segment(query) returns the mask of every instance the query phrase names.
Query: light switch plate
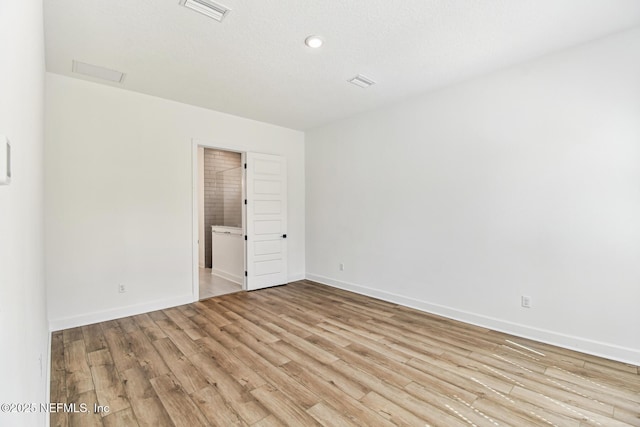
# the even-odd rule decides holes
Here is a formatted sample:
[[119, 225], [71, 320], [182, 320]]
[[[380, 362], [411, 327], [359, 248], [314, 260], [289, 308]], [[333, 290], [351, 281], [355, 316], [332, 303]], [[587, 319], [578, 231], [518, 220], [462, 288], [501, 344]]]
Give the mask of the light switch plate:
[[3, 135], [0, 135], [0, 185], [8, 185], [11, 180], [11, 149], [9, 141], [7, 137]]

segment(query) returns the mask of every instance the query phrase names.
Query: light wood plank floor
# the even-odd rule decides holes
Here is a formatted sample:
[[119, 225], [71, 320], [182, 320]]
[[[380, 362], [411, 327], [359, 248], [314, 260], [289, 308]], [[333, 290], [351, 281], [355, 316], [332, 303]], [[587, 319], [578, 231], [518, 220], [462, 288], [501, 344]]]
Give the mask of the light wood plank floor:
[[[87, 403], [89, 413], [51, 413], [51, 426], [277, 426], [281, 425], [302, 426], [501, 426], [640, 426], [640, 376], [637, 367], [574, 352], [442, 318], [306, 281], [270, 289], [227, 295], [184, 306], [53, 333], [52, 354], [51, 402]], [[111, 408], [109, 413], [93, 414], [94, 403]]]

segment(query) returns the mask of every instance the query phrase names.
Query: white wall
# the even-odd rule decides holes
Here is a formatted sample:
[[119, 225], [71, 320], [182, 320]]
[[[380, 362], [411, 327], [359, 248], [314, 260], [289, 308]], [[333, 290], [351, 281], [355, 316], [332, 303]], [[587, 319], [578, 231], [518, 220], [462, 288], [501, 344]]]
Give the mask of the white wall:
[[[232, 150], [262, 152], [286, 156], [289, 167], [289, 227], [290, 241], [289, 276], [292, 280], [304, 277], [304, 133], [127, 91], [48, 73], [47, 77], [45, 173], [46, 268], [51, 326], [55, 329], [131, 314], [192, 301], [193, 235], [192, 194], [192, 139]], [[118, 283], [124, 283], [128, 291], [122, 295], [117, 292]]]
[[[640, 364], [640, 309], [640, 29], [636, 29], [407, 101], [313, 130], [306, 134], [307, 278], [365, 293], [467, 321], [633, 363]], [[533, 308], [520, 308], [520, 295], [531, 296]], [[346, 271], [338, 271], [342, 261]]]
[[[42, 2], [32, 1], [13, 2], [1, 1], [0, 6], [0, 125], [0, 134], [7, 135], [12, 144], [13, 179], [9, 186], [0, 186], [0, 403], [43, 403], [47, 401], [47, 383], [49, 335], [46, 314], [43, 250], [43, 188], [42, 175], [44, 80], [44, 44]], [[0, 426], [31, 426], [44, 424], [46, 414], [8, 414], [0, 411]]]

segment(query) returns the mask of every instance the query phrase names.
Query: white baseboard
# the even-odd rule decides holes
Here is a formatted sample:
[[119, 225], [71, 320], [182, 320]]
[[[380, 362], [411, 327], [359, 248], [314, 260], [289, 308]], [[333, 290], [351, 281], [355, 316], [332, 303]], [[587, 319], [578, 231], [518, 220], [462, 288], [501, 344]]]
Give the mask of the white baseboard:
[[223, 278], [239, 285], [242, 285], [244, 281], [242, 277], [217, 268], [212, 268], [212, 275], [215, 275]]
[[[45, 371], [45, 375], [44, 375], [46, 383], [45, 386], [45, 398], [44, 402], [51, 402], [51, 368], [52, 354], [51, 350], [52, 342], [52, 334], [50, 330], [48, 334], [47, 345], [46, 354], [47, 354], [44, 367]], [[50, 417], [48, 413], [44, 413], [44, 427], [50, 427]]]
[[91, 313], [49, 320], [49, 325], [50, 331], [55, 331], [102, 322], [163, 309], [191, 303], [195, 301], [193, 295], [189, 294], [184, 296], [170, 298], [122, 307]]
[[640, 366], [640, 350], [615, 345], [538, 328], [464, 311], [449, 307], [436, 304], [351, 283], [345, 282], [314, 274], [309, 274], [305, 275], [308, 280], [386, 301], [482, 327], [565, 348], [578, 351], [600, 357]]

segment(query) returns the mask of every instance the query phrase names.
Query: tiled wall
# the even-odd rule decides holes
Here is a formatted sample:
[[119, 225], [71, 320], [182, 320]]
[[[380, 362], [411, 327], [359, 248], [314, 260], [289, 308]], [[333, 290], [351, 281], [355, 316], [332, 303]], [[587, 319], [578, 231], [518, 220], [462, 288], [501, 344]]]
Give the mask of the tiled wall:
[[235, 226], [242, 227], [241, 216], [241, 198], [242, 188], [241, 179], [242, 175], [241, 164], [241, 155], [237, 153], [204, 148], [204, 209], [205, 241], [205, 264], [207, 268], [211, 267], [211, 225]]
[[217, 172], [216, 202], [221, 201], [223, 208], [222, 222], [216, 225], [221, 225], [235, 227], [242, 227], [242, 175], [242, 168], [238, 166], [222, 172]]

